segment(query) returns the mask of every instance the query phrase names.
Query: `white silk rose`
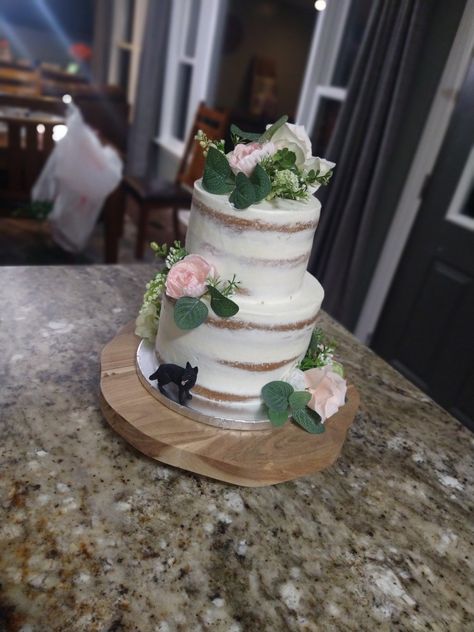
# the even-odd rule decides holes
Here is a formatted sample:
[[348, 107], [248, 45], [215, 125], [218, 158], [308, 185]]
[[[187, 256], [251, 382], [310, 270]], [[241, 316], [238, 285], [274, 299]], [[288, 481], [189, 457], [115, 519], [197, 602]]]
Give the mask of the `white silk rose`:
[[285, 148], [295, 153], [296, 157], [296, 167], [306, 167], [305, 163], [312, 158], [312, 146], [311, 141], [303, 126], [289, 123], [285, 123], [273, 134], [271, 140], [277, 150]]
[[[313, 170], [320, 176], [324, 176], [335, 167], [335, 163], [319, 157], [311, 157], [304, 165], [305, 173]], [[319, 189], [320, 185], [317, 181], [315, 183], [308, 186], [311, 193], [313, 193]]]
[[291, 385], [296, 391], [302, 391], [306, 389], [306, 384], [304, 376], [304, 372], [300, 369], [296, 367], [294, 367], [281, 379]]
[[319, 175], [323, 176], [327, 174], [327, 173], [334, 168], [336, 163], [327, 160], [323, 158], [317, 157], [313, 157], [304, 165], [306, 171], [314, 170], [315, 172], [319, 172]]
[[314, 368], [304, 372], [304, 376], [306, 388], [312, 397], [307, 406], [319, 414], [323, 422], [337, 412], [340, 407], [344, 405], [347, 388], [346, 382], [339, 374], [332, 370], [331, 365], [328, 365], [321, 368]]

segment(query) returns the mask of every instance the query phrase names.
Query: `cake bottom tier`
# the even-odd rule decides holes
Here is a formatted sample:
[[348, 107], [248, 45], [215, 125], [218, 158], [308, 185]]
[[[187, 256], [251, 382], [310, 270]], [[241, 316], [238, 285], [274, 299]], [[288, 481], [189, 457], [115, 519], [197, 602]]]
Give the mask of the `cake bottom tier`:
[[216, 317], [210, 308], [206, 322], [193, 330], [183, 331], [176, 326], [173, 315], [174, 305], [167, 297], [163, 301], [156, 344], [158, 363], [173, 363], [184, 367], [187, 362], [198, 367], [197, 383], [192, 391], [193, 397], [212, 403], [213, 408], [219, 407], [228, 418], [252, 417], [261, 413], [261, 389], [269, 381], [282, 379], [305, 354], [324, 295], [323, 287], [309, 273], [305, 273], [304, 281], [299, 291], [281, 302], [261, 301], [239, 296], [233, 298], [239, 305], [239, 311], [236, 316], [226, 319]]

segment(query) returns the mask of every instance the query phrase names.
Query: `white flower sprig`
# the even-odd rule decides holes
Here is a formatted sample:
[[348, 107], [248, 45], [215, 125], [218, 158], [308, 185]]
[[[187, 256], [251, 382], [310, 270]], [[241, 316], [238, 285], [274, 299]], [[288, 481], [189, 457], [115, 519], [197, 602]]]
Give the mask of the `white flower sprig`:
[[216, 149], [222, 153], [225, 153], [225, 142], [223, 139], [219, 140], [215, 140], [209, 139], [205, 133], [201, 130], [198, 131], [194, 138], [199, 144], [203, 151], [203, 155], [207, 156], [210, 146]]
[[167, 275], [171, 267], [186, 256], [187, 252], [179, 241], [175, 241], [173, 245], [168, 248], [167, 244], [160, 245], [155, 242], [151, 242], [150, 246], [156, 257], [165, 259], [165, 267], [157, 273], [153, 279], [147, 283], [142, 304], [136, 322], [135, 334], [152, 342], [156, 337], [161, 309], [161, 297], [165, 291]]
[[283, 198], [294, 200], [306, 200], [322, 185], [328, 185], [335, 164], [322, 158], [312, 156], [311, 141], [303, 126], [288, 123], [286, 114], [268, 127], [263, 134], [245, 132], [233, 124], [231, 128], [231, 135], [235, 145], [233, 151], [225, 154], [223, 141], [211, 141], [201, 129], [195, 137], [203, 150], [206, 160], [202, 183], [203, 188], [210, 193], [219, 195], [228, 194], [230, 203], [237, 209], [244, 209], [265, 199]]

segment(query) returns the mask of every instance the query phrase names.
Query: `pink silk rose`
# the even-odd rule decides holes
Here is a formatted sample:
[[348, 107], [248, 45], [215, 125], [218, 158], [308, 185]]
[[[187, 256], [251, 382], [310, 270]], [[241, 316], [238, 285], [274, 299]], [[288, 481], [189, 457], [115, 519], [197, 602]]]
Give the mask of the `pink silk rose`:
[[190, 254], [176, 263], [170, 268], [166, 281], [166, 293], [169, 297], [177, 299], [184, 297], [200, 297], [207, 291], [206, 287], [207, 279], [216, 275], [215, 268], [199, 255]]
[[320, 415], [322, 423], [323, 422], [337, 412], [340, 407], [344, 405], [347, 388], [346, 381], [338, 374], [331, 370], [331, 366], [329, 365], [320, 368], [316, 368], [310, 369], [304, 372], [304, 377], [307, 389], [312, 396], [308, 406]]
[[227, 157], [230, 166], [234, 174], [241, 172], [248, 176], [250, 176], [256, 165], [262, 161], [265, 158], [274, 154], [276, 149], [273, 143], [269, 142], [262, 144], [255, 142], [245, 144], [237, 144], [232, 152], [229, 153]]

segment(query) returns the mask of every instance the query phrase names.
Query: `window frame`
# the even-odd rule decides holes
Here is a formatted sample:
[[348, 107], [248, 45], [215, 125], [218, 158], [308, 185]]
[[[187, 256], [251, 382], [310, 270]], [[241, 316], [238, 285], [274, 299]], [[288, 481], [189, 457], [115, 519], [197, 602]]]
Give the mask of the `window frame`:
[[[215, 50], [218, 27], [222, 13], [226, 8], [227, 3], [220, 0], [202, 0], [197, 21], [194, 56], [187, 55], [185, 51], [190, 21], [192, 0], [181, 0], [172, 4], [162, 107], [158, 134], [156, 141], [159, 145], [177, 158], [181, 158], [185, 148], [187, 138], [190, 132], [199, 102], [207, 100], [211, 87], [211, 75], [216, 54]], [[177, 103], [179, 72], [182, 64], [186, 64], [192, 67], [192, 74], [186, 113], [186, 121], [184, 133], [184, 140], [179, 139], [173, 132]]]
[[342, 39], [352, 4], [352, 0], [340, 0], [336, 2], [328, 2], [326, 9], [319, 13], [313, 36], [297, 110], [296, 119], [297, 124], [304, 125], [310, 137], [312, 137], [322, 99], [327, 98], [343, 102], [347, 94], [346, 88], [333, 84], [333, 79], [338, 59], [341, 49]]
[[470, 151], [464, 167], [462, 171], [457, 185], [446, 214], [445, 219], [457, 225], [469, 230], [474, 231], [474, 218], [468, 215], [462, 213], [467, 198], [471, 191], [474, 180], [474, 145]]
[[120, 65], [120, 54], [124, 52], [130, 55], [126, 89], [127, 101], [130, 105], [130, 120], [133, 114], [133, 106], [135, 101], [139, 70], [140, 58], [148, 5], [149, 0], [135, 0], [133, 10], [133, 21], [131, 37], [131, 41], [125, 40], [126, 22], [128, 13], [126, 4], [130, 0], [114, 0], [112, 26], [112, 40], [111, 55], [109, 67], [108, 82], [113, 85], [119, 85]]

